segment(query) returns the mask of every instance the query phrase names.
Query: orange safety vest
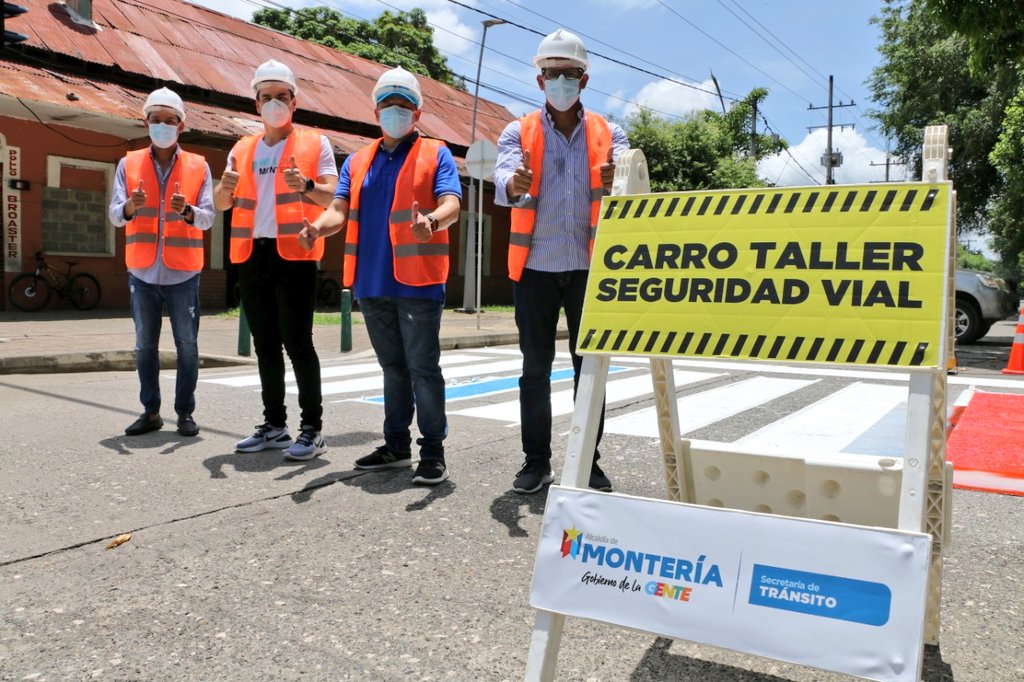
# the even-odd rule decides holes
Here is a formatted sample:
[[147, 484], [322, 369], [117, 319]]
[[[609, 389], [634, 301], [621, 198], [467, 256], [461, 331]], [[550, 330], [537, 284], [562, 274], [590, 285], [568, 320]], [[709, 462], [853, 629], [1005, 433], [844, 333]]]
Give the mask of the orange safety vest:
[[[445, 283], [449, 272], [449, 242], [447, 229], [436, 231], [428, 242], [421, 243], [413, 237], [411, 205], [418, 201], [420, 213], [427, 213], [437, 207], [434, 189], [438, 152], [443, 141], [419, 137], [412, 145], [397, 178], [394, 197], [389, 220], [390, 236], [393, 252], [393, 271], [396, 281], [406, 285], [421, 286]], [[351, 287], [355, 280], [359, 227], [359, 205], [362, 186], [381, 141], [382, 137], [356, 153], [350, 161], [350, 196], [343, 262], [343, 282], [345, 287]]]
[[162, 198], [157, 190], [160, 186], [149, 147], [127, 153], [125, 160], [126, 189], [130, 194], [141, 180], [147, 195], [145, 205], [137, 209], [133, 219], [126, 224], [126, 238], [125, 259], [128, 268], [147, 268], [155, 263], [159, 230], [159, 213], [161, 205], [165, 206], [162, 262], [170, 269], [185, 271], [201, 271], [204, 263], [202, 231], [186, 223], [179, 214], [171, 212], [169, 207], [176, 183], [189, 204], [196, 204], [206, 178], [206, 159], [201, 155], [179, 150], [178, 159], [173, 165]]
[[[522, 149], [530, 152], [533, 181], [529, 190], [530, 199], [523, 207], [511, 209], [511, 230], [509, 242], [508, 265], [510, 280], [519, 281], [527, 261], [535, 224], [537, 204], [540, 199], [540, 192], [544, 147], [544, 130], [541, 118], [542, 112], [537, 110], [520, 119]], [[590, 204], [589, 247], [592, 255], [601, 201], [606, 192], [601, 181], [600, 167], [606, 162], [611, 144], [611, 130], [606, 120], [598, 114], [586, 112], [584, 121], [590, 171]], [[559, 201], [559, 197], [553, 197], [552, 201]]]
[[[275, 178], [275, 193], [278, 254], [286, 260], [320, 260], [324, 252], [324, 240], [316, 240], [313, 250], [304, 249], [298, 238], [305, 218], [312, 222], [323, 213], [324, 208], [304, 197], [302, 192], [293, 190], [285, 183], [283, 171], [289, 167], [289, 159], [294, 156], [298, 167], [304, 176], [315, 179], [318, 175], [321, 144], [320, 131], [294, 128], [287, 138], [280, 157]], [[232, 263], [243, 263], [251, 256], [257, 198], [253, 164], [255, 149], [262, 135], [242, 137], [235, 149], [235, 169], [239, 176], [234, 195], [231, 227], [229, 256]]]

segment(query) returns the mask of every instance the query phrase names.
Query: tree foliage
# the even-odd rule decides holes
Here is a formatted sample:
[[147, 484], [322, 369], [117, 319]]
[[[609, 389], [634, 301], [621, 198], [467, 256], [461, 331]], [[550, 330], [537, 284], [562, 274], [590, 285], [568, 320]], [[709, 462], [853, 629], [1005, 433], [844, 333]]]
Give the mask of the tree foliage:
[[253, 13], [253, 22], [306, 40], [392, 66], [400, 66], [408, 70], [460, 88], [465, 89], [463, 80], [455, 76], [449, 68], [446, 60], [433, 45], [433, 31], [422, 9], [415, 8], [407, 12], [385, 12], [372, 21], [346, 17], [336, 10], [322, 6], [295, 10], [265, 8]]
[[[642, 150], [646, 159], [652, 188], [654, 192], [763, 186], [764, 182], [756, 174], [755, 159], [749, 156], [752, 104], [768, 95], [765, 89], [756, 89], [744, 100], [734, 104], [724, 115], [708, 110], [697, 112], [675, 122], [659, 118], [647, 109], [641, 109], [627, 117], [625, 127], [631, 146]], [[780, 151], [787, 145], [766, 135], [757, 135], [757, 159]]]

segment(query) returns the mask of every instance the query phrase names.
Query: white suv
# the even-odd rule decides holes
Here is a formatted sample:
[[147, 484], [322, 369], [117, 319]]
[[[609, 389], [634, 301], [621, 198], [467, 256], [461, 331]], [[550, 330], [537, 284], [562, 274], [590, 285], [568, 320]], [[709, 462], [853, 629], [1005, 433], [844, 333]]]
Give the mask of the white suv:
[[1018, 297], [1010, 288], [1006, 281], [989, 273], [957, 269], [955, 278], [956, 300], [954, 319], [956, 342], [968, 344], [975, 342], [986, 334], [994, 322], [1016, 315], [1018, 311]]

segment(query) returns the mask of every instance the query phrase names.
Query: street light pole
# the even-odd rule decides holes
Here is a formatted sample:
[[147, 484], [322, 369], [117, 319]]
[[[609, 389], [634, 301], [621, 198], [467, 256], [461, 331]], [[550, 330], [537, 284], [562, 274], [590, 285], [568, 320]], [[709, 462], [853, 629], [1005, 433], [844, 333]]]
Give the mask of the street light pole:
[[[469, 183], [468, 211], [466, 230], [464, 292], [462, 312], [469, 313], [475, 312], [479, 303], [476, 288], [473, 283], [477, 280], [476, 272], [478, 265], [478, 239], [483, 235], [477, 235], [476, 196], [476, 188], [471, 177]], [[483, 32], [480, 47], [474, 92], [471, 123], [471, 144], [476, 141], [475, 137], [478, 107], [481, 70], [487, 31], [490, 27], [507, 23], [501, 19], [487, 19], [482, 22]], [[481, 180], [480, 192], [483, 193], [483, 180]]]

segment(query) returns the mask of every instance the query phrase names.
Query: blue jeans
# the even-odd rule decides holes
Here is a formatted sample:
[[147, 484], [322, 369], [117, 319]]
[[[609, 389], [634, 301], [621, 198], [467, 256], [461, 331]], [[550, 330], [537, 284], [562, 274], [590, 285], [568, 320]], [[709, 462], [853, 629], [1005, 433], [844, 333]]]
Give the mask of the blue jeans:
[[415, 412], [421, 437], [417, 441], [422, 459], [444, 458], [443, 442], [447, 434], [445, 407], [445, 383], [440, 367], [439, 329], [443, 305], [441, 301], [401, 297], [371, 297], [358, 300], [371, 343], [383, 372], [385, 412], [383, 427], [385, 445], [395, 452], [411, 453], [410, 425]]
[[[519, 334], [519, 344], [523, 357], [523, 372], [519, 381], [520, 393], [521, 433], [523, 450], [527, 461], [550, 460], [552, 423], [551, 386], [550, 376], [555, 355], [555, 346], [560, 309], [564, 307], [569, 331], [569, 344], [574, 372], [574, 398], [578, 383], [583, 359], [576, 352], [588, 272], [581, 270], [555, 273], [524, 269], [519, 282], [513, 282], [515, 318]], [[603, 433], [605, 408], [602, 404], [596, 444], [599, 444]], [[601, 457], [595, 446], [594, 461]]]
[[200, 320], [199, 285], [199, 274], [179, 284], [167, 286], [149, 284], [129, 273], [131, 309], [136, 331], [136, 362], [140, 385], [140, 400], [147, 414], [159, 414], [161, 406], [161, 395], [159, 383], [159, 343], [163, 310], [167, 309], [177, 353], [177, 372], [174, 410], [179, 415], [193, 414], [195, 406], [195, 394], [199, 365], [197, 338]]

